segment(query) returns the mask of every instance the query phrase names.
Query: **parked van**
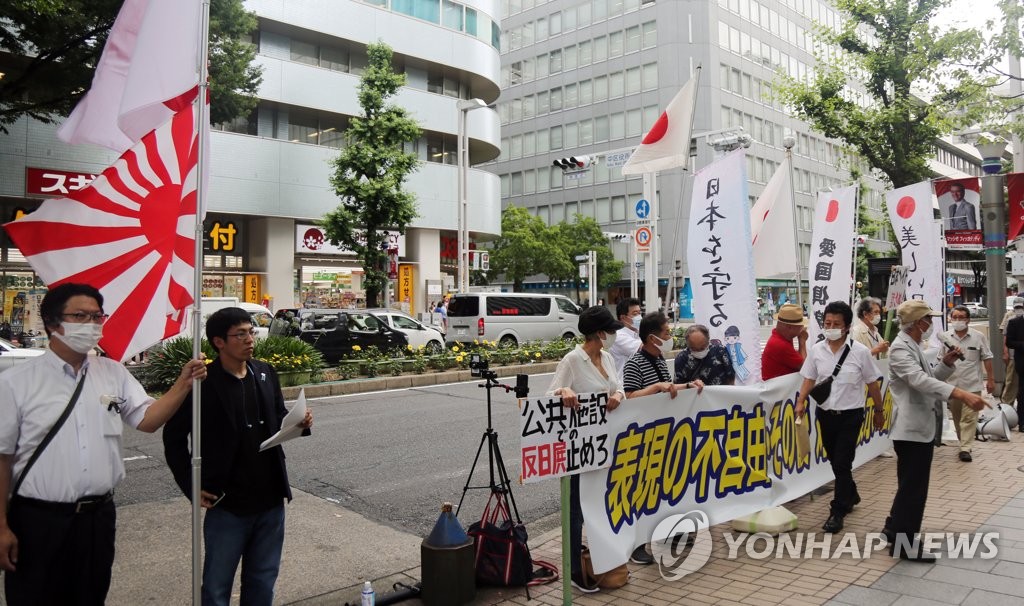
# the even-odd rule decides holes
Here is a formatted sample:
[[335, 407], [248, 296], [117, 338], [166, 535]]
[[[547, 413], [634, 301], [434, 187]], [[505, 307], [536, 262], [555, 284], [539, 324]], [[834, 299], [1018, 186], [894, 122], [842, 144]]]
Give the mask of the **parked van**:
[[[265, 338], [269, 335], [269, 329], [273, 316], [272, 312], [267, 308], [261, 305], [241, 301], [236, 297], [210, 297], [201, 299], [201, 332], [205, 338], [205, 326], [207, 318], [215, 312], [228, 307], [238, 307], [248, 312], [252, 320], [252, 326], [256, 330], [256, 339]], [[192, 309], [190, 306], [187, 311], [186, 329], [178, 336], [192, 336], [190, 325]]]
[[481, 293], [455, 294], [448, 303], [448, 331], [445, 338], [448, 343], [464, 343], [476, 340], [486, 340], [514, 346], [529, 341], [541, 340], [570, 339], [579, 335], [578, 324], [581, 309], [567, 297], [556, 295], [517, 293]]

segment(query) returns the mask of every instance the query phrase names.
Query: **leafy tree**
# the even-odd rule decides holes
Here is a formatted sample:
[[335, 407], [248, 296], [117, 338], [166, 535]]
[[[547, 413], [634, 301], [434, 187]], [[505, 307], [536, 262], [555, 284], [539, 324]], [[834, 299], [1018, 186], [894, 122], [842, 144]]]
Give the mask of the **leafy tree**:
[[555, 233], [538, 217], [530, 214], [524, 207], [508, 206], [502, 213], [502, 235], [495, 241], [490, 258], [491, 272], [504, 274], [507, 280], [512, 280], [514, 291], [520, 291], [527, 276], [542, 273], [550, 275], [552, 271], [570, 272], [573, 268], [555, 240]]
[[625, 263], [615, 259], [608, 240], [595, 219], [576, 213], [574, 223], [561, 222], [553, 228], [556, 242], [563, 252], [563, 258], [567, 261], [567, 265], [549, 270], [548, 274], [551, 279], [562, 280], [572, 280], [575, 284], [578, 299], [581, 282], [574, 257], [586, 254], [591, 250], [597, 251], [597, 285], [599, 289], [607, 289], [620, 280]]
[[[978, 101], [985, 95], [987, 82], [975, 71], [986, 63], [984, 38], [975, 30], [942, 32], [930, 25], [930, 20], [949, 0], [890, 1], [886, 0], [836, 0], [835, 5], [846, 17], [841, 27], [835, 31], [819, 28], [815, 35], [817, 43], [842, 49], [829, 57], [818, 51], [816, 70], [808, 83], [789, 78], [779, 89], [783, 100], [818, 132], [846, 143], [897, 188], [930, 178], [927, 160], [933, 155], [935, 138], [979, 119]], [[867, 97], [866, 102], [858, 102], [849, 81], [856, 81]], [[917, 94], [930, 94], [929, 101], [922, 100]]]
[[404, 144], [420, 138], [421, 130], [405, 109], [386, 102], [406, 83], [405, 75], [395, 73], [392, 63], [393, 50], [382, 42], [367, 46], [368, 65], [361, 79], [358, 91], [358, 100], [363, 113], [361, 117], [353, 117], [346, 132], [347, 144], [333, 163], [335, 170], [330, 181], [341, 202], [337, 208], [326, 215], [322, 221], [326, 236], [335, 245], [342, 245], [356, 253], [363, 265], [367, 306], [375, 307], [387, 280], [385, 229], [397, 229], [402, 234], [417, 214], [414, 194], [405, 190], [403, 186], [407, 178], [418, 166], [416, 155], [404, 152]]
[[[47, 123], [56, 122], [67, 116], [91, 85], [94, 72], [111, 28], [123, 2], [119, 0], [8, 0], [0, 10], [0, 70], [6, 74], [0, 80], [0, 132], [7, 132], [7, 127], [24, 115]], [[257, 17], [244, 9], [242, 0], [211, 0], [209, 64], [211, 87], [211, 121], [217, 124], [250, 113], [258, 101], [254, 95], [262, 79], [260, 69], [251, 64], [256, 52], [255, 46], [241, 39], [257, 28]]]

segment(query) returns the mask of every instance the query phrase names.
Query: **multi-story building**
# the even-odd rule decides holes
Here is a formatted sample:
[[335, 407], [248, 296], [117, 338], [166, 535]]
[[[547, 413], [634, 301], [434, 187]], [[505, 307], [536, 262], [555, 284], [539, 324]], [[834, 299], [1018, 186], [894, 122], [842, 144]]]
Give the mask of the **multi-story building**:
[[[407, 76], [407, 85], [391, 101], [408, 109], [423, 129], [422, 137], [408, 147], [423, 163], [407, 184], [417, 197], [419, 216], [404, 236], [395, 236], [400, 264], [407, 264], [413, 273], [411, 312], [424, 311], [428, 301], [440, 299], [443, 286], [454, 282], [456, 261], [457, 191], [456, 145], [459, 100], [478, 98], [490, 105], [499, 97], [499, 4], [493, 0], [339, 0], [335, 2], [250, 0], [245, 5], [259, 16], [256, 63], [264, 69], [258, 107], [251, 115], [214, 127], [203, 277], [205, 296], [269, 297], [278, 309], [308, 302], [329, 307], [359, 304], [361, 270], [354, 256], [325, 243], [315, 222], [339, 202], [329, 184], [332, 162], [345, 142], [344, 132], [350, 118], [361, 113], [356, 94], [369, 43], [382, 41], [393, 47], [395, 67]], [[56, 139], [57, 127], [22, 118], [0, 137], [0, 211], [6, 222], [20, 211], [33, 211], [42, 198], [59, 196], [82, 186], [117, 159], [113, 152], [90, 146], [69, 146]], [[500, 232], [499, 177], [485, 170], [470, 169], [467, 176], [468, 227], [471, 237], [493, 237]], [[30, 294], [43, 286], [5, 235], [0, 242], [0, 282], [3, 286], [4, 318], [9, 320]], [[466, 113], [470, 163], [479, 164], [499, 156], [499, 121], [493, 108]]]

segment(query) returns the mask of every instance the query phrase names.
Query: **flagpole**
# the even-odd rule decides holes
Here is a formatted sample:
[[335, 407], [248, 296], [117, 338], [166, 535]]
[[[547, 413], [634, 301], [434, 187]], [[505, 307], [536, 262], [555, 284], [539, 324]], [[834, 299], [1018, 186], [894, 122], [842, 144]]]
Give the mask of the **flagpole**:
[[795, 257], [796, 266], [795, 271], [795, 278], [797, 293], [798, 304], [801, 310], [804, 310], [801, 284], [802, 278], [802, 265], [798, 237], [797, 208], [795, 192], [794, 167], [793, 166], [792, 149], [796, 142], [794, 134], [788, 134], [783, 140], [783, 145], [785, 149], [785, 157], [788, 164], [790, 195], [790, 202], [792, 210], [792, 225], [794, 241]]
[[858, 293], [857, 288], [857, 263], [860, 245], [859, 238], [859, 215], [860, 193], [860, 188], [856, 187], [854, 197], [854, 225], [852, 273], [852, 281], [850, 297], [850, 306], [854, 305]]
[[[207, 148], [206, 125], [209, 119], [207, 114], [209, 23], [210, 0], [202, 0], [200, 31], [199, 72], [198, 94], [196, 98], [198, 135], [196, 183], [196, 208], [194, 226], [194, 273], [192, 321], [193, 359], [201, 359], [201, 308], [203, 253], [203, 219], [206, 207], [206, 191], [205, 182]], [[192, 604], [196, 606], [202, 604], [202, 573], [201, 556], [202, 552], [201, 515], [201, 391], [200, 380], [194, 378], [192, 388], [192, 476], [191, 480], [192, 546]]]

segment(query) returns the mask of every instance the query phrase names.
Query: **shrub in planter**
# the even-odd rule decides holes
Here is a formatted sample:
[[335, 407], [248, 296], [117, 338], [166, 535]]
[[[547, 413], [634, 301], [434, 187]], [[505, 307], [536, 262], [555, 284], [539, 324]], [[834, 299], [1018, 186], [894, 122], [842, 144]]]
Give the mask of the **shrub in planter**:
[[270, 365], [280, 374], [292, 372], [304, 372], [311, 373], [319, 371], [324, 365], [322, 354], [307, 342], [295, 338], [274, 336], [257, 340], [254, 345], [253, 357]]
[[[140, 371], [140, 381], [148, 390], [162, 392], [170, 388], [179, 375], [183, 366], [192, 358], [193, 341], [191, 337], [178, 337], [167, 341], [150, 349], [147, 355], [147, 361], [144, 369]], [[208, 363], [215, 357], [215, 351], [205, 338], [201, 342], [201, 350], [206, 356]]]

